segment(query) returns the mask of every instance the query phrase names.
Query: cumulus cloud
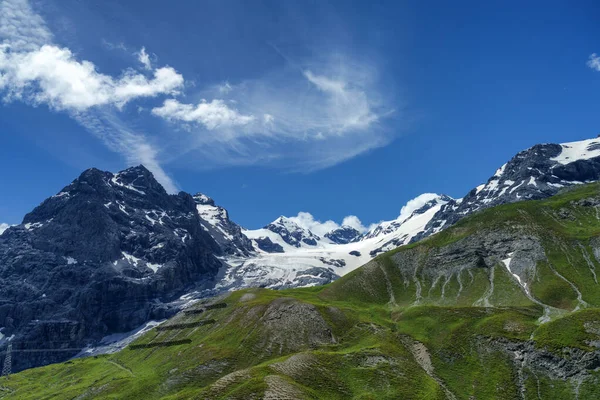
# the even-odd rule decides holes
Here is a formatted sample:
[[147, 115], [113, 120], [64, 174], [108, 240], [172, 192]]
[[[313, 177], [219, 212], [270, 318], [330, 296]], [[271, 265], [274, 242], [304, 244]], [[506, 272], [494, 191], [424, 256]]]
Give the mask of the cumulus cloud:
[[224, 127], [242, 126], [250, 123], [256, 119], [253, 115], [242, 115], [235, 109], [231, 108], [222, 100], [215, 99], [209, 102], [205, 100], [196, 105], [188, 104], [183, 104], [174, 99], [169, 99], [164, 102], [162, 106], [154, 108], [151, 112], [155, 115], [173, 121], [193, 122], [201, 124], [209, 130], [213, 130], [217, 128]]
[[[42, 17], [34, 12], [26, 0], [2, 0], [0, 5], [0, 92], [4, 93], [5, 101], [21, 101], [35, 105], [46, 104], [52, 109], [64, 111], [95, 135], [102, 139], [109, 148], [124, 155], [129, 164], [142, 163], [148, 167], [169, 193], [177, 191], [177, 187], [159, 164], [158, 147], [150, 143], [143, 134], [132, 132], [110, 108], [120, 110], [125, 104], [136, 99], [177, 94], [184, 84], [183, 76], [170, 66], [154, 69], [151, 77], [136, 72], [132, 69], [126, 69], [118, 78], [101, 73], [91, 61], [79, 60], [70, 49], [53, 44], [53, 36]], [[139, 61], [151, 72], [152, 68], [149, 56], [143, 47], [138, 54]]]
[[422, 207], [430, 201], [435, 199], [439, 197], [439, 195], [434, 193], [424, 193], [410, 200], [402, 207], [399, 215], [398, 220], [403, 221], [407, 219], [414, 211]]
[[594, 53], [590, 55], [588, 60], [587, 62], [587, 66], [592, 69], [600, 72], [600, 56], [599, 56], [595, 53]]
[[342, 226], [348, 226], [353, 228], [362, 233], [366, 232], [367, 228], [363, 226], [359, 218], [353, 215], [345, 217], [341, 225], [332, 220], [322, 221], [315, 219], [313, 215], [307, 212], [299, 212], [297, 216], [289, 217], [287, 218], [299, 226], [310, 231], [319, 236], [322, 237], [327, 233], [339, 228]]
[[360, 232], [362, 233], [366, 232], [369, 228], [363, 225], [361, 221], [358, 217], [353, 215], [349, 215], [344, 218], [342, 222], [342, 226], [348, 226], [355, 229]]
[[170, 67], [155, 69], [153, 78], [149, 79], [143, 75], [128, 70], [118, 79], [98, 72], [94, 64], [88, 61], [78, 61], [69, 49], [46, 44], [33, 51], [21, 51], [10, 44], [0, 46], [0, 70], [2, 77], [0, 85], [8, 94], [8, 99], [19, 99], [32, 101], [37, 104], [44, 103], [57, 110], [83, 111], [92, 107], [111, 104], [121, 107], [133, 99], [143, 97], [153, 97], [160, 94], [173, 94], [183, 86], [183, 77]]

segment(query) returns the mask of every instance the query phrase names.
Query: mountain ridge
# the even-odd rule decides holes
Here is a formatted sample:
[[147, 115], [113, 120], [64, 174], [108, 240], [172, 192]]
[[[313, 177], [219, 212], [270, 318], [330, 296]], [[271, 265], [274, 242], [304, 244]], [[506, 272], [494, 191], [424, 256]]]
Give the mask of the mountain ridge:
[[[517, 154], [482, 185], [472, 190], [463, 199], [453, 199], [445, 195], [425, 194], [406, 207], [397, 219], [383, 222], [361, 236], [352, 232], [339, 243], [331, 239], [333, 231], [319, 236], [283, 215], [260, 230], [244, 230], [228, 218], [228, 212], [203, 193], [169, 195], [144, 166], [132, 167], [115, 174], [91, 168], [85, 171], [69, 185], [25, 216], [23, 223], [6, 229], [0, 236], [0, 277], [3, 294], [9, 301], [0, 307], [0, 334], [23, 341], [28, 337], [34, 349], [36, 343], [69, 343], [69, 348], [83, 348], [110, 334], [133, 330], [149, 320], [158, 320], [172, 315], [185, 304], [207, 296], [246, 287], [288, 288], [329, 284], [385, 252], [443, 231], [466, 217], [494, 206], [526, 199], [544, 199], [565, 189], [600, 177], [600, 139], [589, 139], [560, 145], [550, 144], [537, 145]], [[73, 353], [56, 348], [35, 354], [14, 367], [18, 369], [61, 360]], [[34, 329], [27, 327], [34, 320], [50, 321]], [[127, 298], [123, 305], [116, 304], [108, 298]]]
[[600, 393], [600, 288], [594, 272], [600, 267], [600, 183], [564, 188], [558, 195], [546, 199], [500, 205], [466, 217], [453, 226], [423, 240], [387, 252], [332, 283], [321, 287], [280, 290], [244, 289], [195, 303], [164, 323], [140, 336], [126, 349], [111, 355], [83, 358], [28, 371], [0, 379], [6, 398], [29, 399], [32, 394], [63, 398], [103, 396], [164, 398], [241, 399], [253, 398], [342, 399], [349, 398], [414, 399], [540, 399], [595, 399]]

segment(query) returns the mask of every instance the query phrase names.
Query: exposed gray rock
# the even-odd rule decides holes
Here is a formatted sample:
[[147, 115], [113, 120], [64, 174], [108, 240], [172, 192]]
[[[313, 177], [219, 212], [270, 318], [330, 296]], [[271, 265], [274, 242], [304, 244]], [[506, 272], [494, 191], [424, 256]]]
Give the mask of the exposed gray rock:
[[243, 234], [240, 226], [230, 220], [227, 210], [222, 207], [216, 205], [213, 199], [200, 193], [193, 196], [200, 219], [201, 224], [204, 229], [217, 243], [220, 247], [223, 253], [236, 256], [248, 256], [254, 252], [252, 242]]
[[359, 231], [351, 227], [347, 226], [343, 226], [339, 228], [325, 234], [324, 236], [329, 239], [334, 243], [339, 244], [344, 244], [352, 242], [356, 240], [361, 235]]
[[[440, 230], [452, 225], [462, 218], [473, 213], [493, 206], [525, 200], [537, 200], [546, 198], [555, 194], [564, 188], [583, 183], [596, 181], [600, 179], [600, 157], [578, 159], [566, 164], [561, 163], [554, 159], [564, 151], [563, 145], [555, 144], [539, 144], [520, 152], [498, 170], [485, 184], [471, 190], [464, 198], [450, 201], [437, 212], [421, 233], [412, 238], [410, 242], [415, 242]], [[588, 151], [592, 151], [600, 145], [600, 140], [589, 142]]]
[[9, 228], [0, 238], [0, 326], [5, 337], [13, 335], [13, 351], [44, 349], [49, 350], [21, 353], [13, 359], [13, 371], [63, 360], [77, 354], [79, 349], [111, 333], [131, 331], [150, 319], [163, 319], [177, 311], [168, 303], [193, 288], [210, 284], [222, 263], [214, 256], [220, 254], [220, 247], [203, 229], [192, 197], [188, 194], [169, 195], [146, 168], [139, 166], [114, 174], [93, 169], [88, 170], [57, 194], [46, 200], [25, 217], [22, 224]]

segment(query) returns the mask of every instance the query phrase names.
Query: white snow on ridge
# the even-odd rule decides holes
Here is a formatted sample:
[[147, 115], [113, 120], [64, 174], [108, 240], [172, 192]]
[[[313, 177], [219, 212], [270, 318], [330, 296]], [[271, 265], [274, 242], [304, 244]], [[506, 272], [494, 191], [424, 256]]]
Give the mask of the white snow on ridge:
[[[247, 230], [242, 231], [249, 239], [267, 237], [273, 242], [283, 247], [284, 253], [268, 253], [256, 248], [257, 254], [246, 258], [232, 257], [225, 259], [230, 266], [219, 286], [226, 287], [236, 284], [236, 279], [242, 279], [243, 283], [237, 282], [245, 287], [262, 286], [275, 287], [289, 283], [296, 282], [301, 279], [305, 271], [316, 267], [328, 269], [337, 275], [342, 276], [367, 263], [373, 258], [370, 253], [374, 250], [386, 251], [408, 243], [414, 236], [423, 231], [425, 226], [446, 201], [438, 201], [438, 203], [423, 213], [417, 214], [413, 212], [420, 207], [413, 207], [411, 216], [402, 215], [396, 220], [381, 223], [389, 227], [395, 222], [395, 229], [386, 233], [345, 244], [336, 244], [326, 240], [319, 240], [314, 247], [302, 242], [300, 248], [289, 245], [278, 234], [267, 229]], [[421, 206], [428, 202], [424, 201]]]
[[13, 225], [11, 225], [4, 223], [0, 223], [0, 234], [1, 236], [4, 232], [4, 231], [8, 229], [8, 228]]
[[223, 227], [223, 221], [228, 220], [228, 216], [227, 211], [223, 208], [215, 206], [208, 204], [196, 204], [196, 208], [198, 213], [200, 217], [215, 229], [221, 233], [224, 238], [231, 240], [233, 239], [232, 235]]
[[494, 177], [500, 177], [502, 176], [507, 165], [507, 163], [505, 163], [495, 172]]
[[122, 187], [136, 192], [140, 194], [145, 195], [145, 192], [134, 187], [134, 186], [122, 183], [119, 179], [121, 175], [117, 174], [112, 177], [110, 181], [114, 184], [120, 187]]
[[600, 139], [594, 138], [596, 139], [591, 139], [561, 144], [562, 150], [558, 156], [550, 159], [564, 165], [579, 160], [584, 160], [600, 156]]

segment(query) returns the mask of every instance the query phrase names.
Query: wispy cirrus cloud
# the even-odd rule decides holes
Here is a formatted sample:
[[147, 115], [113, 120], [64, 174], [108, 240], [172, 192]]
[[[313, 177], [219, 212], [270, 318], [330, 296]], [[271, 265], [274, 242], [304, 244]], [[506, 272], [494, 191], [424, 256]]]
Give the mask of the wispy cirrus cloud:
[[[198, 168], [238, 165], [261, 165], [274, 166], [287, 171], [311, 171], [332, 166], [390, 142], [395, 134], [386, 130], [383, 122], [396, 112], [387, 99], [375, 67], [348, 56], [333, 53], [324, 58], [315, 55], [294, 60], [286, 56], [286, 62], [254, 79], [190, 85], [173, 66], [156, 67], [157, 57], [144, 47], [135, 52], [122, 43], [117, 46], [136, 57], [136, 66], [124, 68], [118, 76], [101, 72], [95, 63], [81, 58], [70, 49], [59, 44], [41, 16], [34, 11], [26, 0], [0, 0], [0, 93], [5, 101], [20, 101], [34, 105], [46, 105], [52, 110], [66, 113], [103, 141], [108, 148], [123, 155], [128, 163], [141, 162], [151, 169], [169, 191], [176, 191], [176, 186], [162, 168], [162, 164], [176, 161]], [[146, 124], [137, 124], [135, 130], [128, 120], [127, 105], [144, 99], [146, 104], [138, 105], [136, 119], [146, 119]], [[154, 132], [143, 131], [140, 126], [150, 127]], [[156, 126], [157, 118], [164, 122]], [[156, 104], [147, 104], [153, 98]]]
[[136, 53], [138, 60], [143, 66], [146, 70], [152, 70], [152, 63], [150, 57], [150, 56], [146, 51], [145, 47], [142, 47], [138, 53]]
[[288, 171], [311, 171], [331, 166], [388, 143], [395, 136], [380, 123], [396, 112], [385, 100], [378, 82], [375, 69], [344, 56], [334, 55], [318, 62], [312, 59], [304, 63], [289, 63], [256, 79], [210, 86], [194, 95], [203, 99], [196, 103], [183, 104], [174, 99], [166, 100], [162, 107], [153, 108], [152, 114], [161, 117], [171, 125], [185, 127], [188, 160], [210, 160], [205, 165], [273, 165]]

